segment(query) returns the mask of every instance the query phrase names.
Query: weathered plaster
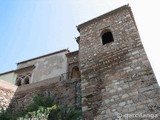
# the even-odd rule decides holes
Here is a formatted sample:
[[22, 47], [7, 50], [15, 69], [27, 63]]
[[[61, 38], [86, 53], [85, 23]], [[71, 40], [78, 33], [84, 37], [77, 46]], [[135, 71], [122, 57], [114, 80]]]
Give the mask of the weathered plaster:
[[4, 74], [0, 75], [0, 79], [1, 79], [10, 83], [15, 84], [17, 75], [15, 72], [11, 72]]
[[65, 52], [62, 52], [55, 54], [47, 56], [37, 59], [31, 60], [32, 61], [27, 61], [23, 63], [18, 64], [17, 70], [18, 69], [19, 69], [29, 66], [33, 65], [36, 67], [33, 70], [31, 79], [30, 83], [32, 83], [44, 80], [45, 79], [56, 77], [61, 75], [62, 74], [67, 72], [67, 59], [65, 53], [66, 55], [67, 51], [63, 51]]

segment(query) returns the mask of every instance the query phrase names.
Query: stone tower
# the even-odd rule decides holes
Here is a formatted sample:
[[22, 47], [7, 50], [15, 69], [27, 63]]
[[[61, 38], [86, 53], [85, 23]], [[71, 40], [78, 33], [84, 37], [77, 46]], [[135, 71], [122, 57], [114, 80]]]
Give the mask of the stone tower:
[[82, 103], [82, 112], [83, 110], [85, 120], [109, 120], [116, 119], [118, 113], [123, 115], [132, 113], [153, 114], [158, 114], [160, 109], [160, 100], [159, 87], [148, 59], [141, 42], [140, 38], [134, 19], [131, 9], [128, 5], [126, 5], [119, 8], [98, 17], [84, 23], [78, 26], [78, 29], [80, 33], [80, 37], [78, 41], [79, 45], [79, 65], [81, 73], [81, 81]]

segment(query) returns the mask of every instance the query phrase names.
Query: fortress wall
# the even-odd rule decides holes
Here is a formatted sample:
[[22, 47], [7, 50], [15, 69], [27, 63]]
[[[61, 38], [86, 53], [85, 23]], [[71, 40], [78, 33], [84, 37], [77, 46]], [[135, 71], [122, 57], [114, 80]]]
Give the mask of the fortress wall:
[[44, 97], [48, 95], [48, 93], [49, 91], [52, 96], [56, 96], [57, 97], [57, 101], [61, 104], [65, 104], [65, 103], [69, 105], [74, 105], [75, 103], [75, 84], [73, 82], [75, 81], [70, 81], [70, 83], [68, 83], [65, 81], [60, 81], [60, 77], [55, 77], [57, 78], [52, 78], [35, 83], [31, 84], [29, 84], [22, 86], [18, 87], [12, 99], [11, 103], [9, 107], [10, 108], [14, 111], [17, 111], [22, 110], [33, 101], [33, 97], [37, 95], [44, 96]]
[[[129, 6], [122, 6], [122, 7], [89, 21], [79, 26], [80, 35], [80, 39], [79, 62], [81, 74], [81, 81], [82, 103], [82, 110], [84, 114], [84, 118], [87, 120], [110, 120], [117, 119], [117, 112], [123, 115], [132, 113], [153, 114], [160, 114], [160, 95], [160, 90], [152, 69], [142, 44], [140, 38], [131, 10]], [[113, 35], [114, 41], [103, 45], [101, 38], [102, 32], [107, 29], [111, 30]]]
[[13, 85], [12, 84], [7, 82], [3, 80], [0, 80], [0, 109], [3, 109], [1, 108], [6, 109], [7, 109], [11, 101], [12, 97], [13, 97], [16, 90], [17, 90], [17, 86]]

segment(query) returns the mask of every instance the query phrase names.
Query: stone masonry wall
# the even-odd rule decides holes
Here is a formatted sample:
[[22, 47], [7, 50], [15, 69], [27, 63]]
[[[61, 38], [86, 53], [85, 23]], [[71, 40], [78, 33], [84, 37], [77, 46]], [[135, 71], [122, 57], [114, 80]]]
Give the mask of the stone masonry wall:
[[[134, 113], [151, 114], [149, 113], [159, 114], [160, 118], [160, 90], [150, 64], [147, 57], [142, 44], [140, 38], [131, 10], [129, 6], [122, 6], [122, 7], [94, 19], [83, 24], [79, 25], [80, 35], [80, 39], [79, 43], [80, 47], [79, 54], [79, 62], [81, 73], [81, 81], [82, 103], [82, 107], [83, 115], [85, 120], [115, 120], [117, 117], [117, 113], [124, 114]], [[103, 45], [101, 39], [101, 34], [105, 29], [109, 29], [112, 31], [114, 42]], [[150, 118], [146, 118], [146, 120], [150, 120]], [[142, 119], [140, 118], [136, 118], [136, 119]]]
[[0, 109], [7, 109], [15, 92], [17, 88], [14, 84], [13, 86], [12, 84], [2, 80], [0, 80]]
[[75, 97], [76, 99], [76, 86], [75, 81], [77, 80], [63, 81], [59, 81], [61, 80], [60, 77], [55, 77], [57, 78], [53, 78], [45, 80], [40, 82], [29, 84], [22, 86], [18, 87], [13, 96], [10, 104], [9, 107], [13, 111], [17, 111], [22, 110], [28, 105], [33, 102], [33, 97], [39, 95], [43, 97], [47, 96], [50, 91], [50, 93], [51, 95], [57, 98], [57, 102], [60, 104], [66, 104], [70, 106], [72, 106], [76, 104]]
[[74, 52], [67, 53], [66, 56], [67, 56], [67, 60], [68, 64], [77, 63], [79, 60], [78, 55], [78, 51], [74, 51]]

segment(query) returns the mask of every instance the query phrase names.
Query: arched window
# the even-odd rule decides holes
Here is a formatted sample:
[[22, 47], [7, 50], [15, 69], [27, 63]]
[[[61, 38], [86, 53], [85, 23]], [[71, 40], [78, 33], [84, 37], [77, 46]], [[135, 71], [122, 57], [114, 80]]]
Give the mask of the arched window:
[[24, 84], [29, 84], [29, 78], [27, 76], [24, 80]]
[[18, 76], [16, 80], [16, 85], [19, 86], [23, 85], [28, 84], [30, 83], [31, 75], [31, 73], [26, 73], [28, 74], [20, 75]]
[[80, 72], [78, 67], [76, 66], [75, 65], [72, 69], [71, 78], [80, 78]]
[[103, 32], [101, 36], [103, 46], [104, 45], [106, 44], [114, 41], [112, 33], [110, 30], [106, 30], [108, 31]]

